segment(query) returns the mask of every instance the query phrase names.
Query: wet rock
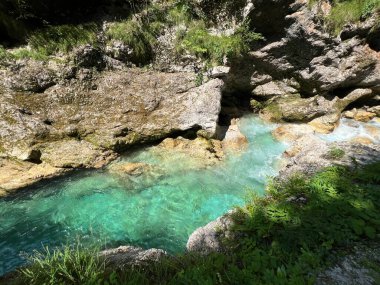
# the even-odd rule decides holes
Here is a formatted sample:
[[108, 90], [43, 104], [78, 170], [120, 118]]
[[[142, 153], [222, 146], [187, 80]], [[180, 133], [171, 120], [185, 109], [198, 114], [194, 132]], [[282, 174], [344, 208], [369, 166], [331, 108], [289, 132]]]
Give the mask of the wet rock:
[[19, 161], [12, 159], [0, 158], [0, 196], [5, 196], [20, 188], [28, 186], [40, 180], [49, 178], [61, 175], [67, 172], [67, 169], [56, 168], [46, 163], [36, 164], [30, 162], [24, 161]]
[[224, 152], [238, 152], [243, 150], [247, 148], [248, 146], [248, 142], [247, 138], [243, 135], [239, 129], [238, 124], [238, 120], [234, 119], [231, 123], [227, 130], [223, 135], [222, 141], [222, 145]]
[[107, 266], [111, 267], [122, 268], [126, 266], [140, 265], [144, 265], [159, 261], [161, 259], [168, 255], [166, 252], [160, 249], [151, 249], [145, 250], [141, 248], [130, 246], [122, 246], [115, 249], [110, 249], [100, 252], [100, 257], [104, 259]]
[[351, 141], [355, 143], [363, 144], [367, 145], [375, 143], [374, 142], [374, 141], [367, 137], [357, 137], [351, 140]]
[[308, 123], [315, 131], [319, 133], [326, 134], [331, 132], [339, 125], [340, 113], [338, 112], [336, 113], [328, 114], [315, 119]]
[[103, 152], [95, 147], [91, 144], [85, 141], [69, 140], [57, 141], [59, 142], [50, 143], [41, 146], [41, 150], [42, 154], [40, 159], [45, 162], [57, 168], [80, 168], [78, 167], [88, 168], [93, 167], [96, 163], [99, 157], [103, 156]]
[[210, 140], [200, 137], [194, 140], [191, 140], [180, 137], [176, 138], [177, 139], [167, 138], [153, 150], [156, 154], [163, 158], [165, 161], [170, 163], [172, 156], [176, 162], [181, 155], [187, 161], [190, 162], [183, 167], [190, 168], [194, 168], [194, 169], [211, 166], [216, 164], [220, 162], [220, 160], [224, 158], [224, 154], [221, 141], [215, 140]]
[[354, 119], [358, 121], [367, 122], [368, 122], [374, 118], [375, 116], [376, 118], [376, 114], [374, 113], [363, 110], [358, 110], [354, 116]]
[[[104, 72], [88, 79], [87, 84], [83, 85], [80, 81], [58, 84], [42, 93], [14, 93], [8, 90], [0, 90], [4, 96], [0, 96], [0, 148], [3, 155], [21, 160], [31, 160], [33, 152], [38, 149], [41, 153], [40, 160], [56, 168], [101, 167], [115, 157], [117, 152], [121, 152], [132, 145], [158, 140], [173, 133], [199, 130], [202, 129], [210, 138], [215, 135], [218, 118], [221, 108], [221, 90], [224, 83], [218, 79], [211, 80], [202, 86], [196, 87], [194, 81], [195, 75], [191, 73], [172, 73], [148, 72], [137, 68], [123, 71]], [[19, 112], [25, 108], [29, 112]], [[98, 88], [91, 88], [94, 84]]]
[[282, 125], [276, 128], [272, 133], [275, 138], [280, 141], [284, 141], [291, 142], [296, 140], [303, 136], [309, 135], [310, 134], [314, 134], [314, 132], [313, 128], [308, 125], [304, 124], [282, 124]]
[[335, 98], [329, 100], [322, 96], [316, 96], [309, 98], [302, 98], [298, 95], [283, 96], [276, 98], [269, 103], [267, 105], [260, 113], [261, 117], [267, 120], [277, 122], [281, 121], [290, 122], [311, 122], [308, 124], [315, 128], [316, 131], [324, 133], [331, 132], [338, 124], [341, 113], [349, 104], [373, 96], [373, 91], [370, 89], [356, 89], [342, 98], [335, 97]]

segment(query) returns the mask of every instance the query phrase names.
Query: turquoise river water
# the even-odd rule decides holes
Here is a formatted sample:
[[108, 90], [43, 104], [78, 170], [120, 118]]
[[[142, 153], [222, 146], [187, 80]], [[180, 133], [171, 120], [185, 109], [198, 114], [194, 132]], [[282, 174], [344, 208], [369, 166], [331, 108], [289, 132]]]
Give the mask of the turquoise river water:
[[[128, 244], [148, 248], [152, 247], [161, 248], [173, 253], [184, 251], [188, 237], [197, 228], [204, 225], [237, 205], [242, 205], [250, 190], [262, 195], [268, 177], [276, 175], [280, 156], [287, 146], [274, 140], [271, 134], [274, 125], [265, 123], [255, 116], [248, 116], [241, 119], [239, 127], [249, 140], [248, 148], [244, 152], [227, 155], [226, 160], [215, 166], [201, 169], [195, 167], [191, 157], [169, 152], [161, 155], [154, 152], [149, 147], [125, 156], [121, 162], [144, 162], [159, 170], [149, 174], [134, 177], [113, 173], [106, 169], [97, 171], [81, 171], [66, 177], [48, 182], [20, 192], [16, 196], [0, 199], [0, 275], [8, 272], [25, 263], [23, 256], [46, 245], [52, 247], [79, 242], [85, 245], [100, 245], [106, 247], [115, 247]], [[360, 123], [349, 120], [342, 120], [340, 125], [333, 134], [319, 136], [328, 141], [346, 141], [358, 136], [370, 138], [376, 143], [380, 143], [379, 131], [375, 135], [367, 130], [369, 126], [380, 130], [380, 122]]]
[[249, 147], [242, 153], [228, 156], [224, 162], [206, 169], [190, 168], [191, 158], [168, 153], [169, 159], [152, 154], [148, 148], [126, 156], [122, 160], [134, 162], [143, 162], [158, 166], [164, 171], [159, 175], [129, 177], [113, 174], [106, 170], [81, 172], [36, 186], [13, 197], [0, 200], [0, 275], [10, 271], [23, 264], [25, 253], [30, 253], [35, 249], [40, 250], [44, 244], [51, 247], [74, 243], [79, 239], [84, 245], [99, 244], [110, 247], [130, 244], [147, 248], [154, 247], [164, 249], [172, 253], [184, 251], [188, 237], [197, 228], [206, 224], [235, 206], [243, 204], [248, 191], [263, 193], [267, 177], [276, 175], [276, 164], [286, 145], [274, 140], [271, 135], [272, 125], [266, 124], [256, 117], [248, 116], [240, 120], [240, 129], [249, 139]]

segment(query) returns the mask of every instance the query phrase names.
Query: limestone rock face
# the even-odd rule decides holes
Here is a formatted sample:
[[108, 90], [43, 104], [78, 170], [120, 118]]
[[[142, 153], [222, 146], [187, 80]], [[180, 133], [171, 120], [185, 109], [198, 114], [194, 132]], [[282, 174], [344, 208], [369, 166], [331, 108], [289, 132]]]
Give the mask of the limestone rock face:
[[262, 110], [261, 117], [270, 121], [301, 122], [309, 122], [309, 124], [315, 128], [315, 130], [323, 133], [327, 133], [333, 131], [337, 125], [342, 111], [351, 103], [371, 97], [373, 93], [371, 89], [365, 89], [359, 88], [352, 91], [343, 98], [333, 97], [335, 98], [326, 98], [322, 96], [316, 96], [309, 98], [302, 98], [298, 95], [281, 96], [274, 99]]
[[194, 73], [171, 73], [149, 72], [138, 69], [131, 69], [123, 71], [103, 72], [96, 77], [84, 80], [74, 80], [48, 88], [44, 93], [16, 93], [6, 88], [0, 89], [0, 156], [38, 163], [42, 162], [56, 168], [101, 167], [114, 158], [115, 154], [135, 144], [153, 141], [163, 138], [173, 133], [202, 130], [211, 137], [215, 135], [219, 113], [221, 108], [221, 90], [224, 82], [219, 79], [211, 80], [202, 86], [196, 87]]
[[100, 257], [104, 259], [107, 265], [111, 267], [122, 268], [126, 266], [148, 264], [152, 262], [156, 262], [167, 255], [167, 253], [160, 249], [151, 249], [145, 250], [141, 248], [130, 246], [122, 246], [115, 249], [110, 249], [100, 252]]

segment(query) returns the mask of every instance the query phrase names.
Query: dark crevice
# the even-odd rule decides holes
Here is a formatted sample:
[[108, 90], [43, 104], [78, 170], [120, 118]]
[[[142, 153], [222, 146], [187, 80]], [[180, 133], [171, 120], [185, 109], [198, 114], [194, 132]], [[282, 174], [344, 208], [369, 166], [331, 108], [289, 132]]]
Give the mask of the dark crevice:
[[113, 146], [113, 151], [119, 154], [123, 154], [132, 152], [146, 147], [153, 146], [160, 144], [164, 139], [169, 138], [175, 138], [182, 137], [188, 139], [193, 140], [197, 138], [197, 132], [203, 128], [199, 125], [195, 125], [188, 130], [184, 131], [180, 130], [174, 130], [168, 134], [154, 137], [150, 137], [144, 138], [136, 144], [130, 145], [126, 144], [125, 142], [121, 141]]
[[35, 164], [40, 164], [42, 163], [41, 158], [42, 154], [41, 151], [36, 149], [37, 150], [31, 150], [31, 151], [27, 160], [27, 161], [31, 162]]

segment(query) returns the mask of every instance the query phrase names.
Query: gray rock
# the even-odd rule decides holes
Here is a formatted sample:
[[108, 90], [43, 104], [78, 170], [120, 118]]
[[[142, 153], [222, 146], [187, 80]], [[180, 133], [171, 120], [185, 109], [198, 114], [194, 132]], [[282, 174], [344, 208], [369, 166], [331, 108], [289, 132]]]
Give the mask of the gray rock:
[[251, 93], [255, 96], [260, 97], [268, 99], [273, 97], [280, 96], [297, 93], [299, 91], [294, 88], [281, 81], [273, 81], [257, 86]]
[[57, 79], [57, 73], [52, 69], [48, 67], [45, 63], [32, 60], [26, 60], [17, 63], [13, 65], [8, 69], [4, 73], [3, 82], [6, 87], [13, 90], [19, 91], [42, 92], [56, 83]]
[[371, 265], [379, 264], [380, 260], [380, 246], [377, 244], [372, 244], [365, 246], [356, 246], [353, 253], [340, 259], [338, 262], [324, 271], [318, 274], [315, 285], [373, 285], [377, 284], [376, 280], [380, 277], [380, 273]]
[[106, 64], [103, 51], [99, 48], [91, 45], [86, 45], [77, 49], [74, 53], [74, 61], [76, 65], [76, 66], [86, 68], [95, 68], [99, 70], [101, 70], [105, 68]]
[[230, 230], [233, 225], [233, 221], [231, 217], [232, 212], [231, 212], [211, 222], [205, 226], [198, 229], [192, 233], [188, 240], [186, 248], [190, 252], [195, 252], [203, 254], [207, 254], [213, 252], [220, 252], [224, 251], [223, 239], [231, 238], [233, 234]]
[[100, 252], [100, 257], [104, 259], [107, 266], [113, 267], [122, 268], [126, 266], [141, 265], [148, 264], [152, 262], [156, 262], [167, 255], [167, 253], [160, 249], [151, 249], [145, 250], [141, 248], [130, 246], [122, 246], [115, 249], [110, 249]]

